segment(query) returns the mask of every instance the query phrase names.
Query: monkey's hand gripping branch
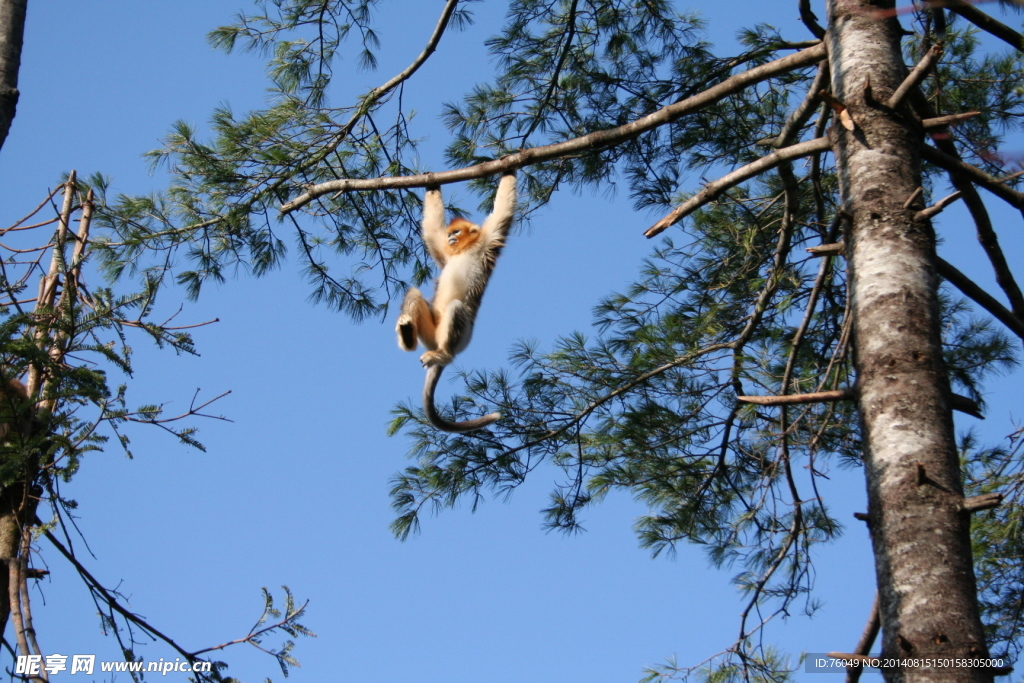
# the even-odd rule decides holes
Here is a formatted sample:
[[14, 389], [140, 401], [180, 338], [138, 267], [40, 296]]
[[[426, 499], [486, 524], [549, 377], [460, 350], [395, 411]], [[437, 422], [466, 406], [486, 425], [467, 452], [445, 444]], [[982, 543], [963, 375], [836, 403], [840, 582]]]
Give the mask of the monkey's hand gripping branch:
[[427, 369], [423, 392], [423, 402], [426, 415], [432, 425], [441, 430], [456, 433], [464, 433], [483, 428], [501, 419], [502, 415], [496, 412], [471, 420], [460, 422], [451, 422], [442, 418], [436, 410], [434, 400], [435, 389], [445, 366], [441, 365], [431, 365]]

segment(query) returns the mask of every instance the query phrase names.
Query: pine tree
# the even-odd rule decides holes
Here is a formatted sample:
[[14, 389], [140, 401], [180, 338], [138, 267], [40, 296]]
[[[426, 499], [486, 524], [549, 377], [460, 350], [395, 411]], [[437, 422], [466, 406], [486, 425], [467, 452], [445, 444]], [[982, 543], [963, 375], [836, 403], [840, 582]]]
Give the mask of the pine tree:
[[[978, 659], [1019, 653], [1023, 610], [1018, 454], [1013, 447], [980, 449], [969, 436], [957, 445], [951, 411], [982, 414], [981, 380], [1017, 358], [1007, 332], [1024, 339], [1024, 304], [978, 187], [1024, 210], [1016, 176], [1005, 177], [999, 144], [1021, 116], [1021, 35], [965, 1], [897, 10], [891, 0], [829, 0], [822, 27], [805, 0], [798, 5], [810, 39], [788, 40], [766, 25], [745, 32], [743, 54], [718, 58], [701, 39], [701, 23], [664, 0], [511, 0], [505, 24], [488, 45], [500, 64], [496, 78], [446, 109], [448, 171], [414, 167], [415, 136], [394, 94], [470, 16], [471, 3], [448, 0], [423, 52], [409, 67], [350, 106], [331, 108], [326, 98], [334, 55], [354, 38], [363, 63], [373, 65], [372, 0], [283, 0], [210, 35], [215, 45], [267, 51], [277, 98], [273, 106], [238, 119], [227, 109], [214, 113], [215, 142], [204, 143], [180, 123], [153, 157], [176, 174], [163, 197], [122, 199], [99, 213], [118, 237], [105, 252], [110, 264], [129, 262], [142, 248], [181, 248], [193, 266], [177, 276], [195, 293], [240, 261], [264, 273], [285, 255], [276, 217], [294, 227], [315, 297], [357, 319], [379, 313], [388, 305], [381, 288], [424, 281], [430, 269], [418, 237], [419, 187], [469, 181], [485, 192], [498, 172], [517, 169], [534, 208], [562, 189], [599, 189], [616, 177], [627, 180], [637, 208], [667, 212], [646, 234], [664, 236], [629, 292], [605, 298], [596, 310], [597, 339], [569, 333], [548, 353], [524, 343], [513, 354], [515, 370], [473, 375], [453, 409], [460, 413], [496, 407], [507, 417], [487, 432], [453, 436], [430, 430], [415, 407], [403, 406], [392, 430], [407, 430], [416, 462], [394, 480], [395, 533], [402, 538], [417, 528], [419, 511], [517, 487], [543, 461], [566, 473], [544, 514], [551, 528], [576, 530], [580, 511], [614, 489], [627, 490], [650, 506], [637, 528], [642, 544], [658, 553], [685, 539], [706, 545], [713, 563], [744, 566], [738, 582], [749, 593], [739, 638], [713, 666], [722, 679], [780, 677], [781, 659], [758, 643], [754, 609], [782, 613], [811, 588], [811, 549], [835, 537], [840, 526], [815, 492], [816, 467], [830, 460], [864, 467], [877, 572], [883, 654], [901, 661], [884, 671], [887, 681], [992, 680], [994, 668], [920, 668], [904, 663], [912, 657]], [[936, 255], [933, 218], [958, 198], [967, 205], [1008, 307]], [[981, 51], [979, 29], [1008, 42], [1009, 50]], [[681, 182], [693, 168], [714, 179], [698, 189]], [[688, 676], [693, 670], [668, 667], [650, 676]], [[957, 193], [937, 199], [947, 178]], [[976, 318], [964, 297], [988, 314]]]

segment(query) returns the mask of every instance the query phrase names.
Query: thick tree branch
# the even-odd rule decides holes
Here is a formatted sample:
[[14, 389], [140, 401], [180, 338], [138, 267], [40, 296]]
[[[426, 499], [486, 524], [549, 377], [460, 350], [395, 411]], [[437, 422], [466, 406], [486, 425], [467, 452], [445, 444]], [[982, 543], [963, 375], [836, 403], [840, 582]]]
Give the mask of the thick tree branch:
[[790, 71], [816, 63], [826, 56], [823, 43], [788, 56], [737, 74], [698, 94], [667, 106], [649, 115], [615, 128], [598, 131], [567, 141], [521, 151], [499, 159], [459, 169], [437, 173], [426, 173], [410, 176], [363, 179], [340, 179], [309, 186], [306, 192], [280, 207], [283, 213], [288, 213], [304, 206], [318, 197], [340, 191], [373, 190], [421, 187], [459, 182], [488, 176], [556, 158], [602, 149], [628, 140], [718, 102], [722, 99], [749, 86]]

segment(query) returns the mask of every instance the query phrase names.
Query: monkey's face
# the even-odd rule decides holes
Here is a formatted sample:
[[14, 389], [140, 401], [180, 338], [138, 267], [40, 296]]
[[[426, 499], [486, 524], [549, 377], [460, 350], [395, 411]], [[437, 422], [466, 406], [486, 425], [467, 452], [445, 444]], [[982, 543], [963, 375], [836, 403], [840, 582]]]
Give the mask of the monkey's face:
[[456, 254], [462, 252], [473, 244], [479, 237], [480, 228], [474, 224], [465, 219], [459, 218], [454, 218], [448, 226], [447, 236], [448, 250], [450, 254]]

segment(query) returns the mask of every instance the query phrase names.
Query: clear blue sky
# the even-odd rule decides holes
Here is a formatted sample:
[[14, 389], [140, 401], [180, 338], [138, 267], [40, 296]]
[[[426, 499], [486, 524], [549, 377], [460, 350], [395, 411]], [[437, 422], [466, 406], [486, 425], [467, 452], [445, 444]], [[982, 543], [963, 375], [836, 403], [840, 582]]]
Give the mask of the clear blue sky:
[[[593, 683], [635, 681], [643, 668], [675, 655], [680, 664], [695, 663], [733, 643], [742, 602], [726, 571], [710, 570], [697, 547], [654, 560], [638, 547], [630, 525], [642, 509], [623, 495], [614, 495], [586, 517], [587, 533], [570, 537], [542, 532], [539, 512], [558, 471], [541, 469], [511, 498], [424, 519], [423, 533], [402, 544], [390, 536], [389, 477], [406, 465], [407, 439], [384, 435], [394, 403], [418, 397], [423, 376], [414, 354], [402, 354], [394, 343], [393, 318], [357, 324], [306, 301], [308, 291], [293, 260], [262, 281], [243, 275], [185, 305], [180, 321], [222, 320], [195, 333], [201, 358], [175, 356], [138, 337], [130, 397], [133, 404], [169, 402], [168, 411], [184, 410], [199, 386], [204, 397], [232, 391], [215, 409], [233, 421], [199, 423], [206, 453], [184, 448], [155, 429], [131, 429], [135, 459], [129, 462], [115, 445], [89, 456], [65, 493], [80, 502], [78, 523], [95, 557], [79, 554], [96, 577], [129, 596], [131, 608], [191, 650], [242, 637], [261, 611], [260, 587], [285, 584], [310, 605], [305, 622], [320, 638], [299, 640], [293, 679], [436, 683], [578, 680]], [[266, 84], [258, 55], [217, 53], [205, 43], [205, 32], [232, 19], [242, 0], [181, 0], [171, 3], [33, 2], [29, 6], [18, 115], [0, 158], [0, 225], [8, 225], [37, 204], [65, 170], [111, 174], [118, 192], [145, 192], [165, 186], [163, 170], [150, 174], [141, 153], [154, 148], [176, 118], [204, 127], [213, 108], [226, 102], [238, 113], [264, 104]], [[532, 337], [548, 348], [556, 336], [589, 327], [591, 309], [601, 296], [627, 285], [652, 245], [641, 237], [653, 216], [632, 212], [625, 190], [616, 197], [560, 195], [512, 239], [491, 283], [471, 347], [457, 361], [464, 368], [500, 368], [515, 340]], [[825, 491], [848, 532], [842, 541], [819, 552], [817, 589], [825, 608], [812, 620], [796, 616], [766, 634], [791, 654], [853, 648], [867, 615], [874, 589], [868, 535], [850, 513], [865, 508], [861, 473], [834, 471]], [[423, 164], [440, 171], [445, 133], [437, 118], [441, 102], [454, 100], [492, 73], [482, 42], [496, 30], [505, 2], [472, 5], [478, 24], [465, 33], [452, 33], [404, 92], [417, 135], [429, 136]], [[116, 641], [102, 636], [94, 608], [72, 568], [43, 543], [41, 557], [52, 573], [34, 597], [36, 623], [43, 652], [119, 658]], [[441, 2], [386, 2], [378, 23], [383, 44], [378, 72], [361, 72], [351, 58], [337, 66], [333, 104], [343, 104], [402, 69], [421, 49], [437, 19]], [[787, 27], [795, 41], [808, 37], [796, 22], [796, 2], [679, 3], [707, 13], [711, 38], [722, 54], [740, 51], [733, 36], [742, 24], [763, 21]], [[272, 660], [244, 644], [224, 652], [230, 674], [250, 682], [281, 677]], [[943, 254], [980, 253], [969, 226], [951, 215]], [[1011, 406], [994, 400], [990, 412], [996, 435], [1007, 431]], [[1020, 262], [1019, 218], [1004, 242], [1008, 255]], [[175, 653], [155, 643], [138, 651], [149, 661]], [[945, 257], [988, 283], [976, 260]], [[169, 316], [182, 304], [177, 292], [165, 292], [160, 305]]]

